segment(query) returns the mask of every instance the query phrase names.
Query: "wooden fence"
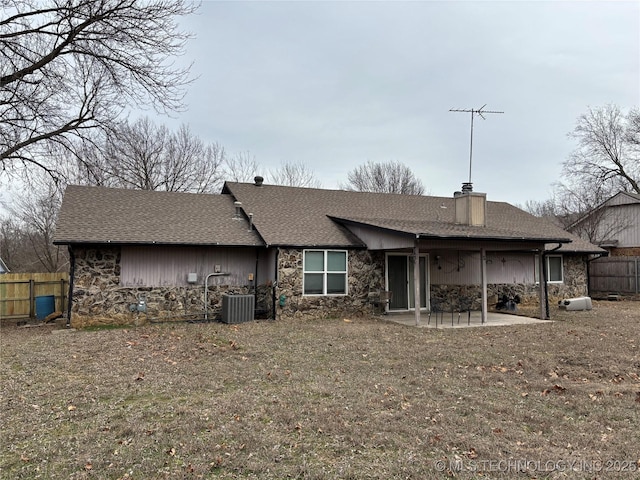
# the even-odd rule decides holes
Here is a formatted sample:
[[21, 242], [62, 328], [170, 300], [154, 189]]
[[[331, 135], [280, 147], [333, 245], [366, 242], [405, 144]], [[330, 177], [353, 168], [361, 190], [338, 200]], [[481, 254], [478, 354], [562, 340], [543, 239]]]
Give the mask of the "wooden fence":
[[635, 295], [640, 293], [640, 257], [621, 257], [612, 256], [598, 259], [590, 263], [590, 291], [600, 293], [614, 293]]
[[69, 278], [68, 273], [19, 273], [15, 274], [0, 274], [0, 320], [15, 318], [36, 318], [37, 297], [54, 296], [54, 311], [65, 313], [68, 302], [68, 294]]

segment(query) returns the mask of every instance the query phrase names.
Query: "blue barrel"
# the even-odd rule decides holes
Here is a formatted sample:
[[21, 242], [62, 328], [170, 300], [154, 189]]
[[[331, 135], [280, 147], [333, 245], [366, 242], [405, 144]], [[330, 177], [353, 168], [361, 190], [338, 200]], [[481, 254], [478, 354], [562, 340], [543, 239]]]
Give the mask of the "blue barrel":
[[47, 296], [39, 296], [35, 297], [36, 318], [39, 320], [43, 320], [49, 315], [55, 311], [55, 295], [49, 295]]

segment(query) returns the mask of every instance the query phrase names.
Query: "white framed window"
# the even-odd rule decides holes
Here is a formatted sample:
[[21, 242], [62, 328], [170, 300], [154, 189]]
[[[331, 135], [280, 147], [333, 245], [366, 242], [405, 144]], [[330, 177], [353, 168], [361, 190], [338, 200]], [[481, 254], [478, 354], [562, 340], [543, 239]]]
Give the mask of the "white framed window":
[[[563, 283], [564, 280], [563, 275], [563, 259], [562, 255], [546, 255], [547, 283]], [[538, 254], [535, 258], [535, 279], [536, 283], [539, 283], [540, 276], [539, 267], [540, 263]]]
[[303, 295], [347, 295], [347, 251], [343, 250], [303, 250]]

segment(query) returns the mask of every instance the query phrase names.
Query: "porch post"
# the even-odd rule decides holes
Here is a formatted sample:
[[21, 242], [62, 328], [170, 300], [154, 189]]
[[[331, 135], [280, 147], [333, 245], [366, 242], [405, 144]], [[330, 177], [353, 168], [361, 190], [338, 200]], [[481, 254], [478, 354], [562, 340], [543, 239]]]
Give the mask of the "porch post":
[[415, 318], [416, 326], [420, 326], [420, 307], [421, 303], [420, 294], [421, 289], [420, 280], [420, 262], [419, 251], [418, 238], [416, 238], [414, 244], [413, 252], [414, 264], [414, 296]]
[[546, 259], [543, 247], [540, 251], [539, 260], [539, 270], [540, 274], [539, 283], [539, 292], [540, 314], [540, 320], [548, 319], [547, 310], [546, 305], [547, 307], [546, 285], [547, 279], [546, 263]]
[[483, 324], [487, 322], [487, 312], [488, 308], [487, 291], [487, 285], [486, 262], [486, 249], [482, 247], [480, 252], [481, 260], [481, 296], [482, 300], [481, 323]]

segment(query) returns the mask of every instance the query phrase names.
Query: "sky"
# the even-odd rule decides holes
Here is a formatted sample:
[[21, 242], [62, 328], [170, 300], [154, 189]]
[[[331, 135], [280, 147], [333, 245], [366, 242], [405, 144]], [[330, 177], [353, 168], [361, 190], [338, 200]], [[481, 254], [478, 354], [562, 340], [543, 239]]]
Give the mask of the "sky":
[[223, 145], [228, 155], [247, 154], [260, 165], [259, 174], [265, 175], [285, 163], [303, 163], [326, 189], [346, 184], [348, 172], [367, 162], [397, 161], [409, 167], [431, 195], [450, 196], [468, 180], [471, 113], [452, 113], [449, 109], [485, 109], [504, 112], [474, 119], [472, 178], [474, 191], [487, 193], [487, 199], [521, 205], [528, 201], [550, 199], [553, 183], [562, 180], [562, 164], [577, 144], [569, 135], [581, 113], [613, 102], [625, 110], [640, 105], [640, 2], [550, 1], [478, 1], [352, 2], [204, 1], [197, 14], [181, 20], [181, 26], [194, 34], [178, 64], [192, 63], [193, 83], [188, 86], [184, 111], [167, 118], [144, 113], [174, 129], [184, 123], [201, 139]]
[[248, 152], [260, 166], [263, 175], [285, 163], [304, 163], [325, 188], [337, 188], [346, 182], [348, 172], [366, 162], [398, 161], [408, 166], [423, 183], [429, 195], [450, 196], [468, 179], [471, 113], [452, 113], [449, 109], [485, 109], [504, 112], [474, 118], [472, 177], [475, 191], [487, 193], [487, 199], [519, 204], [551, 197], [553, 183], [561, 179], [562, 164], [577, 144], [569, 137], [578, 117], [590, 108], [612, 103], [624, 109], [640, 105], [640, 2], [485, 1], [357, 2], [226, 2], [204, 1], [198, 14], [181, 23], [194, 34], [183, 60], [193, 60], [192, 73], [196, 78], [187, 91], [185, 112], [157, 120], [171, 126], [185, 123], [204, 140], [220, 143], [230, 155]]

